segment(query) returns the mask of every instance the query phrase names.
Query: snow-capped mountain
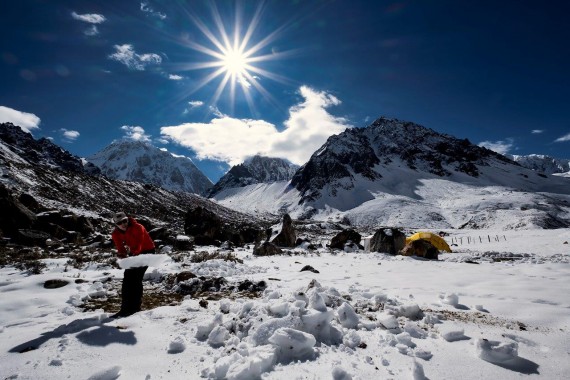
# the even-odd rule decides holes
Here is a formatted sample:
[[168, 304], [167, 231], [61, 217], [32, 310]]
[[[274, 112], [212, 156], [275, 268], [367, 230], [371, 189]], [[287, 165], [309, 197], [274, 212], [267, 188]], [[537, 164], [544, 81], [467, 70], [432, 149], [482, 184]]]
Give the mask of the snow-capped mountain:
[[57, 169], [79, 173], [93, 174], [95, 175], [100, 174], [100, 170], [91, 164], [85, 163], [78, 157], [73, 155], [45, 138], [41, 138], [37, 140], [28, 132], [23, 131], [19, 126], [16, 126], [11, 123], [0, 123], [0, 157], [5, 161], [13, 161], [23, 163], [46, 166]]
[[203, 195], [211, 188], [212, 183], [194, 164], [189, 158], [174, 155], [142, 141], [122, 140], [114, 142], [99, 152], [87, 158], [88, 161], [98, 166], [104, 175], [110, 178], [153, 184], [168, 190], [188, 192]]
[[237, 188], [259, 183], [269, 183], [281, 181], [288, 181], [293, 177], [294, 173], [298, 170], [299, 166], [291, 163], [289, 161], [279, 158], [267, 157], [256, 155], [247, 159], [241, 164], [232, 167], [212, 188], [209, 194], [210, 197], [214, 196], [224, 190], [233, 188]]
[[355, 182], [359, 179], [382, 182], [381, 168], [394, 165], [411, 169], [415, 171], [428, 173], [440, 177], [448, 177], [455, 173], [470, 177], [477, 178], [481, 173], [481, 167], [495, 165], [513, 164], [505, 157], [487, 149], [472, 144], [467, 140], [461, 140], [448, 135], [441, 134], [416, 124], [394, 119], [380, 118], [366, 128], [354, 128], [330, 137], [327, 141], [293, 177], [291, 185], [301, 192], [303, 201], [314, 201], [324, 194], [335, 196], [339, 190], [350, 190], [355, 188]]
[[570, 176], [570, 159], [558, 159], [546, 155], [532, 154], [530, 155], [507, 155], [508, 158], [527, 168], [547, 174], [557, 174]]
[[391, 225], [430, 228], [480, 228], [492, 226], [507, 229], [531, 227], [552, 228], [570, 225], [570, 183], [568, 179], [545, 175], [523, 167], [505, 157], [487, 149], [415, 124], [394, 119], [380, 118], [366, 128], [349, 130], [329, 138], [296, 173], [290, 182], [252, 185], [219, 193], [215, 199], [222, 204], [240, 211], [263, 213], [289, 212], [293, 217], [343, 220], [356, 225]]

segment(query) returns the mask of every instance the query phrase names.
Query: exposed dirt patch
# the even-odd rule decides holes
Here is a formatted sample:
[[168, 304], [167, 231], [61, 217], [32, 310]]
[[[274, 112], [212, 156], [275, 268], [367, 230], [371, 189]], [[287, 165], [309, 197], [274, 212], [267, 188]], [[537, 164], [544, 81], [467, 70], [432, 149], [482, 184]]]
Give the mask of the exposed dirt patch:
[[518, 321], [509, 320], [491, 315], [487, 313], [476, 311], [460, 311], [442, 310], [424, 309], [424, 313], [431, 313], [440, 317], [440, 319], [444, 319], [450, 321], [457, 321], [467, 323], [471, 323], [504, 328], [517, 331], [538, 330], [544, 331], [546, 328], [530, 327], [522, 322]]

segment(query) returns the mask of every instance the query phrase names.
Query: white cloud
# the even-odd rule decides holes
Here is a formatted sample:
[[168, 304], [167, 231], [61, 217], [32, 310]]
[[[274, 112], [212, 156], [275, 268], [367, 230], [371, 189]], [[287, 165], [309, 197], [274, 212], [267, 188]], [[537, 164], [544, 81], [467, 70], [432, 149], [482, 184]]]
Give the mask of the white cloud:
[[189, 101], [188, 104], [189, 104], [191, 108], [196, 108], [200, 107], [204, 105], [204, 102], [202, 101], [197, 100], [195, 101]]
[[491, 150], [501, 154], [506, 154], [514, 148], [514, 140], [511, 138], [507, 138], [506, 141], [502, 141], [502, 140], [494, 142], [490, 141], [484, 141], [478, 144], [479, 146], [484, 147]]
[[125, 132], [125, 138], [137, 141], [141, 141], [148, 142], [151, 140], [149, 135], [146, 134], [145, 131], [142, 127], [138, 126], [129, 126], [125, 125], [120, 128]]
[[156, 11], [152, 8], [149, 6], [148, 2], [141, 2], [140, 6], [140, 10], [151, 15], [159, 18], [163, 20], [166, 19], [167, 16], [163, 13]]
[[96, 25], [92, 25], [92, 26], [84, 31], [84, 34], [88, 36], [94, 36], [99, 34], [99, 31]]
[[544, 132], [544, 130], [534, 129], [536, 130], [532, 130], [531, 133], [534, 134], [540, 134]]
[[39, 125], [41, 121], [39, 117], [34, 114], [20, 111], [4, 106], [0, 106], [0, 122], [9, 122], [20, 127], [23, 130], [31, 133], [31, 130], [35, 129], [39, 129]]
[[74, 19], [93, 24], [100, 24], [106, 21], [106, 19], [103, 15], [97, 14], [77, 14], [76, 12], [72, 12], [72, 16]]
[[274, 125], [263, 120], [237, 119], [224, 115], [214, 108], [220, 114], [208, 123], [186, 123], [181, 125], [161, 127], [162, 136], [168, 138], [194, 150], [199, 159], [211, 159], [226, 162], [231, 165], [240, 163], [249, 156], [260, 154], [268, 156], [287, 158], [292, 162], [301, 165], [309, 159], [311, 154], [323, 144], [329, 136], [340, 133], [350, 126], [345, 119], [336, 117], [327, 112], [327, 108], [340, 104], [340, 100], [325, 92], [319, 92], [303, 85], [298, 92], [304, 98], [303, 102], [290, 108], [289, 117], [284, 124], [285, 128], [281, 131]]
[[158, 54], [150, 53], [140, 55], [135, 53], [133, 46], [129, 44], [124, 44], [122, 45], [114, 45], [116, 52], [110, 55], [109, 54], [109, 58], [115, 60], [124, 64], [130, 69], [138, 70], [142, 71], [150, 64], [159, 64], [162, 62], [162, 58]]
[[555, 140], [555, 142], [565, 142], [570, 141], [570, 133], [567, 134]]
[[62, 128], [60, 131], [63, 133], [64, 139], [71, 142], [76, 140], [80, 135], [79, 131], [69, 130]]
[[228, 117], [229, 119], [229, 116], [223, 113], [215, 106], [209, 106], [209, 110], [211, 113], [219, 118], [224, 118]]
[[169, 79], [172, 80], [181, 80], [184, 78], [181, 76], [173, 74], [169, 74]]

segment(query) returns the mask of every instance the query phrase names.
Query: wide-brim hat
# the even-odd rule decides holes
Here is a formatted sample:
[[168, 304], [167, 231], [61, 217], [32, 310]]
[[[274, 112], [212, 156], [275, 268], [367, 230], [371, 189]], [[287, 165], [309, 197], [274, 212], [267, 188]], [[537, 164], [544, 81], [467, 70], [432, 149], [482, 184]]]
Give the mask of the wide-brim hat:
[[128, 220], [128, 219], [127, 215], [123, 212], [118, 212], [114, 215], [113, 220], [115, 224], [116, 224], [124, 220]]

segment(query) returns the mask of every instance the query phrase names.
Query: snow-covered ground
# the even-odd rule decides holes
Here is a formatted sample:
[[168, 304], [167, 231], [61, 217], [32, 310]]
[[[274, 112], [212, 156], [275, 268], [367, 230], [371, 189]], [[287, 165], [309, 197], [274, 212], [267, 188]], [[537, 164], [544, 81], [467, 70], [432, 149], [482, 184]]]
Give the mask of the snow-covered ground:
[[[391, 256], [380, 253], [296, 249], [294, 255], [253, 257], [251, 247], [234, 250], [244, 264], [216, 260], [199, 263], [156, 259], [146, 275], [146, 287], [166, 274], [188, 270], [202, 276], [223, 276], [229, 281], [266, 281], [267, 287], [260, 298], [209, 300], [207, 308], [201, 307], [198, 299], [186, 298], [178, 305], [145, 310], [127, 318], [110, 320], [106, 311], [82, 312], [79, 306], [85, 299], [110, 297], [108, 277], [122, 277], [122, 270], [96, 264], [88, 265], [80, 271], [66, 266], [66, 259], [46, 260], [48, 269], [39, 275], [26, 275], [12, 267], [0, 268], [0, 379], [183, 379], [214, 378], [245, 379], [517, 379], [524, 378], [567, 379], [570, 371], [570, 244], [570, 229], [517, 231], [489, 230], [451, 230], [447, 240], [456, 252], [440, 255], [440, 261], [427, 261], [413, 257]], [[69, 285], [56, 289], [44, 289], [43, 282], [54, 279], [69, 280]], [[300, 270], [308, 264], [320, 273]], [[214, 246], [198, 250], [215, 251]]]

